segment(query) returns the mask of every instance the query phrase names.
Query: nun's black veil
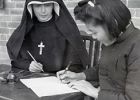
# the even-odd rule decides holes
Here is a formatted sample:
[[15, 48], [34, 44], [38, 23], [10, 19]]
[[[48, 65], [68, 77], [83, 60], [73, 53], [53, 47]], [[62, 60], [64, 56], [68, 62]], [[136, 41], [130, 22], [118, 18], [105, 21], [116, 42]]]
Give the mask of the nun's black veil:
[[11, 60], [14, 59], [16, 59], [18, 55], [23, 42], [24, 38], [28, 33], [31, 29], [33, 25], [33, 23], [30, 15], [27, 9], [27, 4], [32, 1], [54, 1], [58, 3], [60, 7], [60, 15], [56, 21], [55, 22], [56, 25], [59, 31], [63, 34], [70, 44], [72, 46], [79, 56], [84, 67], [89, 63], [87, 52], [82, 41], [80, 37], [80, 33], [76, 25], [76, 24], [68, 11], [63, 1], [61, 0], [26, 0], [25, 5], [21, 22], [17, 29], [15, 30], [7, 43], [7, 47], [9, 55]]

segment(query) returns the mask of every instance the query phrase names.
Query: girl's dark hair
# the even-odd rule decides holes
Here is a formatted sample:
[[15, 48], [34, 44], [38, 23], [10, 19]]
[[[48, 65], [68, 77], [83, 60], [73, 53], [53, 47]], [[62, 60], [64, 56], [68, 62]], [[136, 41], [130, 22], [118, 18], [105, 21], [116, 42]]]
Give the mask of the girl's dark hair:
[[[123, 1], [117, 0], [82, 0], [84, 1], [80, 1], [76, 7], [74, 8], [74, 12], [75, 18], [82, 21], [86, 23], [87, 22], [91, 21], [93, 19], [95, 20], [96, 24], [101, 24], [105, 23], [106, 24], [111, 35], [116, 38], [120, 35], [120, 33], [125, 31], [126, 29], [126, 27], [129, 23], [131, 19], [131, 15], [129, 9], [125, 6], [126, 5], [121, 2]], [[96, 6], [91, 6], [91, 5], [87, 3], [90, 1]]]

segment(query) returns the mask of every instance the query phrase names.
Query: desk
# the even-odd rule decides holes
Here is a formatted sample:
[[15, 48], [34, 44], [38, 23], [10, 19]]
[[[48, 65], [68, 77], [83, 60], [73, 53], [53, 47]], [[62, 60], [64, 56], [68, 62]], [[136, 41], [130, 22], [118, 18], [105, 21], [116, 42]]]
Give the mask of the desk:
[[33, 91], [25, 86], [20, 82], [13, 84], [0, 84], [0, 95], [3, 96], [10, 98], [14, 100], [83, 100], [83, 98], [84, 98], [82, 93], [75, 93], [60, 95], [47, 97], [43, 97], [39, 98]]
[[78, 93], [73, 93], [61, 95], [51, 96], [47, 97], [43, 97], [39, 98], [32, 90], [28, 88], [19, 81], [13, 84], [3, 83], [1, 81], [0, 86], [0, 95], [2, 96], [6, 96], [4, 97], [10, 98], [14, 100], [84, 100], [84, 94], [80, 92]]

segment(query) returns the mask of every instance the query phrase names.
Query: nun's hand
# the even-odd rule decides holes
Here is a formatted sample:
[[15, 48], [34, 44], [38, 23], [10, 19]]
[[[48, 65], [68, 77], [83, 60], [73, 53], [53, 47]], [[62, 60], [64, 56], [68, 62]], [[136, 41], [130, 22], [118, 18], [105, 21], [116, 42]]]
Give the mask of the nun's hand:
[[99, 90], [100, 92], [99, 88], [95, 88], [90, 82], [84, 80], [80, 80], [78, 81], [74, 81], [68, 84], [68, 86], [72, 88], [80, 91], [87, 95], [97, 99], [98, 95]]
[[73, 81], [81, 80], [85, 80], [86, 78], [85, 74], [83, 72], [81, 73], [77, 73], [69, 71], [62, 70], [62, 71], [57, 72], [57, 78], [59, 78], [62, 82], [62, 83], [66, 84]]
[[43, 65], [40, 63], [38, 63], [34, 61], [32, 61], [29, 67], [29, 71], [34, 72], [39, 72], [43, 71]]

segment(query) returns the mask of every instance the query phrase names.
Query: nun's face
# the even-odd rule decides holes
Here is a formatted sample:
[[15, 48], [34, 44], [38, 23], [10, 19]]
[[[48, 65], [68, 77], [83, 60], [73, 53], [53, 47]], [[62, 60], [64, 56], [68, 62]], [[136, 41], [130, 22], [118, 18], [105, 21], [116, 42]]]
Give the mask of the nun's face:
[[53, 3], [47, 3], [45, 4], [33, 4], [33, 10], [35, 14], [35, 15], [40, 22], [45, 22], [50, 18], [52, 17], [53, 5]]

